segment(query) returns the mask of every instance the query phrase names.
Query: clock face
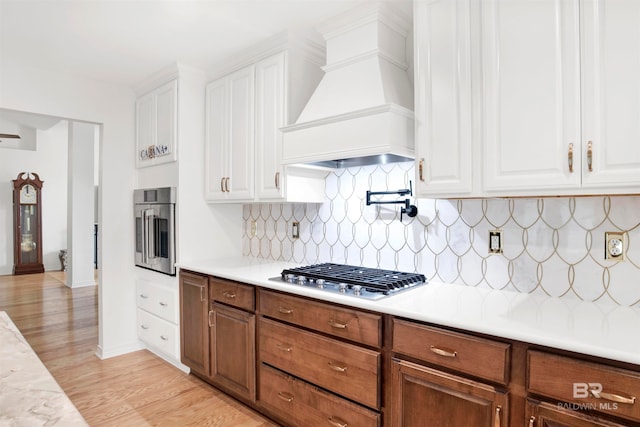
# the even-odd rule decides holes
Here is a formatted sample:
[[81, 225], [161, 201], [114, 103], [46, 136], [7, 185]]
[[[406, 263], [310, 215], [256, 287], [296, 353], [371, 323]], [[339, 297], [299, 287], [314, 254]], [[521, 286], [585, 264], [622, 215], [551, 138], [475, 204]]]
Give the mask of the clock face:
[[37, 195], [35, 187], [31, 184], [27, 184], [21, 188], [20, 193], [20, 204], [35, 204], [37, 201]]

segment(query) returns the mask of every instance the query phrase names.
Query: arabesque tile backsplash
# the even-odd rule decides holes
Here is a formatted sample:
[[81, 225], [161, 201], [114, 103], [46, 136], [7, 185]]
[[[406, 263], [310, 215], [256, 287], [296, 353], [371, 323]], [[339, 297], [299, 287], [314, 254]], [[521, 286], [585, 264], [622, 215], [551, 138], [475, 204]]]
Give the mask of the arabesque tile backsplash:
[[[340, 169], [329, 174], [326, 180], [327, 201], [322, 204], [248, 204], [243, 207], [243, 252], [246, 256], [305, 264], [331, 262], [419, 272], [433, 281], [533, 293], [541, 292], [551, 296], [592, 301], [608, 299], [620, 305], [640, 306], [640, 196], [612, 196], [452, 200], [412, 199], [419, 211], [417, 217], [400, 219], [400, 205], [366, 205], [366, 190], [380, 191], [406, 189], [414, 178], [413, 162]], [[624, 231], [627, 242], [625, 262], [604, 260], [604, 234], [608, 231]], [[488, 234], [493, 229], [502, 229], [503, 254], [488, 254]], [[295, 221], [300, 222], [300, 238], [292, 239], [291, 223]], [[256, 221], [258, 231], [252, 238], [249, 233], [252, 221]], [[386, 195], [385, 200], [396, 200]]]

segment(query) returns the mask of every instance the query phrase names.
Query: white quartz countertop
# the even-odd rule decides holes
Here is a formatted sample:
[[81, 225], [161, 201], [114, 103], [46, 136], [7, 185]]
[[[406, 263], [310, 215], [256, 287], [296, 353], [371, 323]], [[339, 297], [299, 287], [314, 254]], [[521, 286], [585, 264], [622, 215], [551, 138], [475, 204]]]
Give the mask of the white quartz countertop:
[[283, 269], [299, 266], [292, 263], [269, 261], [245, 257], [207, 260], [180, 263], [180, 268], [273, 289], [416, 320], [555, 348], [640, 365], [640, 309], [607, 303], [587, 302], [566, 297], [559, 298], [506, 291], [500, 291], [434, 282], [374, 301], [271, 280], [269, 278], [277, 277]]
[[0, 310], [0, 426], [56, 426], [65, 427], [88, 426], [84, 419], [26, 341], [9, 317], [6, 312]]

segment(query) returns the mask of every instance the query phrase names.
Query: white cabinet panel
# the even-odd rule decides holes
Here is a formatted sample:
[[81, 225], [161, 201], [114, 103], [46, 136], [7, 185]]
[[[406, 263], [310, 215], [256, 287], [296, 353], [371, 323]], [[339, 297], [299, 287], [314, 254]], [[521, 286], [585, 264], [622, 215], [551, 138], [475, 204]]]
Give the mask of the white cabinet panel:
[[254, 89], [254, 67], [250, 66], [206, 85], [206, 132], [205, 155], [206, 159], [205, 176], [205, 196], [207, 200], [228, 201], [240, 202], [253, 200], [254, 194], [254, 115], [255, 110]]
[[[544, 0], [530, 1], [486, 0], [481, 3], [481, 15], [483, 90], [484, 187], [487, 192], [519, 190], [573, 189], [580, 187], [580, 121], [579, 12], [577, 0]], [[569, 144], [574, 144], [573, 168], [569, 163]]]
[[282, 157], [282, 132], [278, 129], [285, 125], [285, 101], [286, 97], [285, 78], [285, 54], [283, 53], [261, 61], [256, 66], [256, 153], [257, 189], [256, 194], [259, 199], [270, 199], [283, 197], [285, 180], [284, 170], [281, 163]]
[[468, 195], [472, 190], [473, 133], [471, 94], [471, 57], [470, 44], [471, 38], [470, 15], [471, 0], [461, 1], [438, 0], [434, 1], [419, 1], [415, 3], [414, 18], [416, 82], [415, 86], [416, 156], [418, 162], [416, 195], [427, 197], [441, 195]]
[[[640, 181], [640, 2], [633, 0], [608, 0], [604, 1], [584, 0], [582, 8], [582, 58], [583, 96], [582, 100], [583, 118], [583, 183], [586, 188], [605, 188], [616, 186], [623, 190], [637, 192]], [[591, 156], [585, 145], [591, 142]]]
[[173, 80], [142, 96], [136, 100], [136, 167], [150, 166], [177, 160], [177, 98], [178, 84], [177, 80]]

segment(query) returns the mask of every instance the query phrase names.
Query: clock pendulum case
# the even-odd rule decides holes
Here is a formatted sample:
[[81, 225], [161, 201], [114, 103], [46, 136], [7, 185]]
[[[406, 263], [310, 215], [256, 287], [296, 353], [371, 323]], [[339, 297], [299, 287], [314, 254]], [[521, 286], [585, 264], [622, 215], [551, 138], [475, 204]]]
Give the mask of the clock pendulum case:
[[14, 264], [13, 273], [17, 275], [44, 272], [42, 249], [42, 221], [41, 194], [43, 182], [36, 173], [29, 173], [21, 172], [13, 182], [13, 209], [14, 219], [13, 223], [14, 239]]

